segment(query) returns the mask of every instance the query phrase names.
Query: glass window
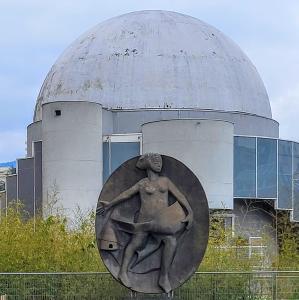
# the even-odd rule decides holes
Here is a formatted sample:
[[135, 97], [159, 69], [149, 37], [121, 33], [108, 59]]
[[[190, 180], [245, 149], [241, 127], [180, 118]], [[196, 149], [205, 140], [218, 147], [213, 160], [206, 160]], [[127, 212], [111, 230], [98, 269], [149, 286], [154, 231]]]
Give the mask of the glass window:
[[297, 143], [293, 143], [293, 219], [297, 221], [299, 221], [299, 144]]
[[235, 137], [234, 140], [234, 197], [256, 197], [256, 139], [251, 137]]
[[285, 209], [292, 209], [292, 142], [278, 140], [278, 145], [278, 208]]
[[0, 192], [3, 191], [5, 191], [5, 182], [2, 180], [0, 180]]
[[294, 193], [293, 196], [293, 214], [292, 216], [293, 220], [299, 222], [299, 180], [294, 180], [293, 189], [294, 189], [293, 192]]
[[271, 139], [261, 138], [257, 138], [257, 198], [277, 198], [277, 140]]
[[103, 142], [103, 182], [105, 182], [113, 171], [117, 169], [122, 163], [129, 159], [139, 155], [140, 153], [140, 142], [114, 142], [109, 140]]
[[139, 155], [140, 153], [140, 143], [136, 142], [115, 142], [111, 143], [111, 173], [116, 169], [124, 162], [129, 159]]

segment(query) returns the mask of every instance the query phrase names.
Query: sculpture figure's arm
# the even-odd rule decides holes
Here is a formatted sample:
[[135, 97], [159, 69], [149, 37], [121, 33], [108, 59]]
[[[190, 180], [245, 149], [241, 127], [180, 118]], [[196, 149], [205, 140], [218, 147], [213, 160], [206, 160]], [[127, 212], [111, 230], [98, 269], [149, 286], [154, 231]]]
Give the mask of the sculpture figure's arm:
[[193, 221], [193, 211], [187, 199], [186, 198], [173, 183], [169, 178], [168, 180], [168, 186], [169, 190], [181, 205], [185, 208], [188, 213], [188, 214], [184, 222], [187, 222], [187, 229], [190, 229], [192, 225]]
[[133, 186], [120, 194], [110, 202], [106, 201], [100, 201], [101, 206], [97, 208], [96, 213], [98, 214], [102, 214], [112, 207], [128, 199], [134, 195], [139, 192], [139, 182]]

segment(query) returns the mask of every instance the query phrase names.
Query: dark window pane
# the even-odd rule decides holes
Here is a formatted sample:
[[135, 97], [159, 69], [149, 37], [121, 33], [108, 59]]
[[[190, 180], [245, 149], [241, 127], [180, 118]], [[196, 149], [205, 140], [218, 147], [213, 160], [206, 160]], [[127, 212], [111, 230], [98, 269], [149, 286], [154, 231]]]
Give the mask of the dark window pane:
[[109, 143], [107, 142], [103, 142], [103, 183], [105, 183], [108, 178], [110, 174], [109, 161]]
[[110, 142], [110, 148], [108, 142], [103, 142], [103, 182], [104, 184], [112, 172], [116, 169], [124, 162], [129, 159], [139, 155], [140, 153], [140, 143], [138, 142]]
[[277, 198], [277, 140], [271, 139], [258, 138], [257, 141], [257, 198]]
[[247, 137], [235, 137], [234, 140], [234, 197], [256, 197], [256, 142], [255, 138]]
[[5, 191], [5, 182], [2, 180], [0, 180], [0, 192], [3, 191]]
[[297, 221], [299, 221], [299, 144], [297, 143], [293, 143], [293, 219]]
[[284, 141], [279, 140], [278, 143], [278, 208], [285, 209], [292, 209], [292, 142]]
[[124, 162], [129, 159], [139, 155], [140, 153], [140, 143], [138, 142], [114, 142], [112, 143], [111, 144], [111, 172], [112, 172], [116, 169]]
[[293, 187], [294, 187], [294, 194], [293, 211], [293, 220], [299, 222], [299, 180], [295, 180], [294, 183]]

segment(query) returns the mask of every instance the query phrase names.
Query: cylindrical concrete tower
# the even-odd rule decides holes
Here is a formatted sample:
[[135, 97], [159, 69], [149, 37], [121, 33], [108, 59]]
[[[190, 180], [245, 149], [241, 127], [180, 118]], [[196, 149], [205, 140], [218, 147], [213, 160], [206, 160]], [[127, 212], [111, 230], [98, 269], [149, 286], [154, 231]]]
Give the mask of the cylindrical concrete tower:
[[181, 161], [192, 170], [201, 182], [206, 193], [210, 208], [233, 209], [233, 124], [225, 121], [201, 120], [193, 120], [181, 119], [177, 120], [162, 121], [147, 123], [142, 126], [143, 140], [143, 152], [157, 152], [162, 154], [171, 156]]
[[33, 155], [33, 143], [38, 141], [42, 141], [42, 122], [40, 121], [36, 121], [38, 122], [34, 122], [27, 126], [27, 157], [32, 157]]
[[94, 208], [102, 185], [102, 109], [100, 104], [85, 102], [56, 102], [43, 105], [43, 120], [42, 124], [43, 140], [43, 190], [44, 214], [51, 213], [52, 208], [64, 208], [64, 213], [73, 215], [75, 209], [79, 206], [84, 210]]

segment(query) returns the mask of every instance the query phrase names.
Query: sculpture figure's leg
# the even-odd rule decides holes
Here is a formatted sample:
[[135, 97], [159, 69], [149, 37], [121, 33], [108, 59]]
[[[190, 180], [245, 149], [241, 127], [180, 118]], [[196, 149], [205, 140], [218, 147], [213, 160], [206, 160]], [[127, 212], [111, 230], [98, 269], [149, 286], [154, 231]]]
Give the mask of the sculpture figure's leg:
[[148, 235], [147, 233], [139, 233], [135, 235], [133, 235], [131, 240], [128, 244], [124, 252], [121, 266], [118, 277], [122, 282], [125, 286], [130, 287], [130, 282], [127, 274], [129, 265], [135, 253], [135, 251], [142, 247]]
[[168, 293], [172, 290], [169, 279], [168, 274], [170, 265], [172, 264], [176, 250], [177, 244], [176, 238], [173, 236], [166, 236], [163, 240], [164, 244], [164, 248], [162, 254], [161, 264], [161, 268], [159, 280], [159, 284], [162, 289], [167, 293]]

